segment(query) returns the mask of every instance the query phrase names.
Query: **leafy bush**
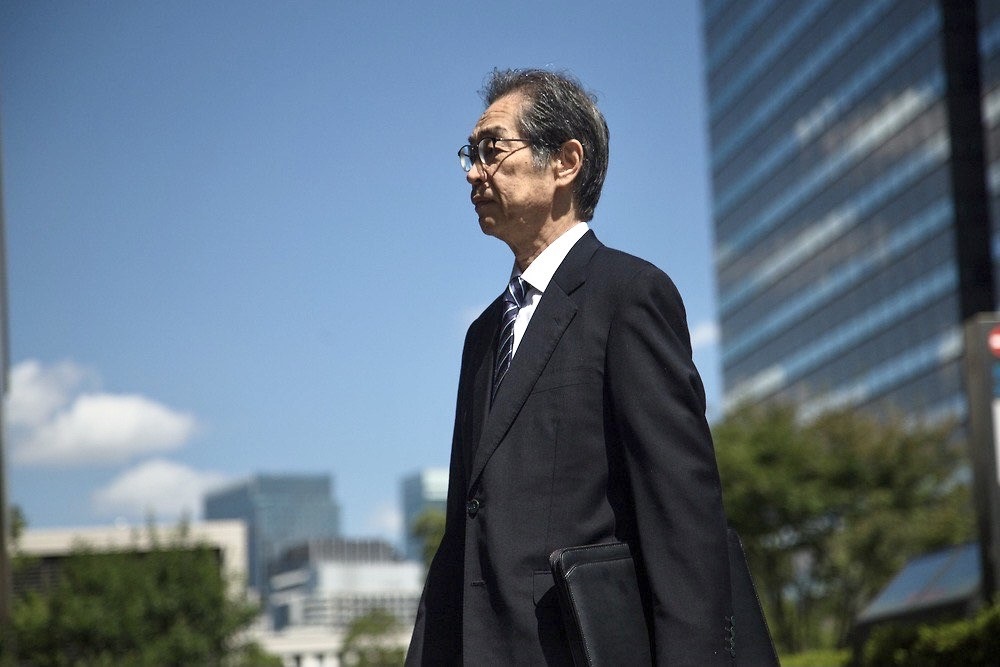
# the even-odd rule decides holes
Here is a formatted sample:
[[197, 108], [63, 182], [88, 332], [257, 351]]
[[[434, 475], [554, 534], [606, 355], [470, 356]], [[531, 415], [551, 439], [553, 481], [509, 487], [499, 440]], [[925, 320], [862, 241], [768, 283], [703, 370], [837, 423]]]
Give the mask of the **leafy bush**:
[[220, 571], [218, 557], [211, 547], [187, 540], [183, 526], [175, 538], [164, 544], [150, 527], [150, 548], [97, 551], [83, 545], [61, 561], [56, 577], [37, 588], [24, 591], [13, 602], [11, 627], [16, 654], [11, 657], [9, 647], [0, 646], [6, 655], [0, 659], [39, 667], [71, 665], [241, 665], [280, 665], [280, 661], [240, 638], [257, 613], [257, 607], [227, 594], [226, 582]]
[[851, 654], [850, 650], [844, 649], [842, 650], [814, 650], [780, 657], [781, 667], [846, 667], [850, 664]]
[[357, 667], [396, 667], [404, 663], [406, 650], [399, 642], [399, 636], [402, 626], [397, 618], [384, 609], [377, 608], [364, 615], [355, 619], [347, 630], [340, 657], [341, 664]]
[[1000, 602], [980, 610], [973, 618], [933, 625], [892, 625], [876, 628], [864, 646], [861, 666], [904, 665], [908, 667], [932, 667], [938, 665], [962, 665], [966, 667], [989, 666], [996, 665], [1000, 650]]
[[864, 645], [858, 664], [862, 667], [887, 667], [893, 665], [905, 665], [906, 656], [916, 641], [917, 637], [918, 626], [911, 624], [894, 623], [881, 625], [874, 628]]

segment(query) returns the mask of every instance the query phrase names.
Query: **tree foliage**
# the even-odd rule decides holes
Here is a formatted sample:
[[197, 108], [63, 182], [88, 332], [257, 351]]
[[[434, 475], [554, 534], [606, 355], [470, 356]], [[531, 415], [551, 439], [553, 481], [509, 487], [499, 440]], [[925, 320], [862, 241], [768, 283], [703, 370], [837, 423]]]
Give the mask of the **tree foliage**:
[[345, 636], [340, 657], [341, 664], [357, 667], [394, 667], [403, 664], [405, 656], [405, 647], [400, 644], [400, 634], [403, 628], [399, 620], [388, 611], [381, 609], [374, 609], [366, 614], [357, 618], [351, 623]]
[[742, 536], [776, 644], [785, 652], [844, 645], [854, 616], [912, 556], [969, 539], [974, 532], [967, 487], [956, 482], [956, 473], [964, 461], [964, 449], [952, 440], [952, 426], [915, 426], [894, 415], [873, 416], [847, 411], [830, 412], [809, 423], [803, 423], [790, 405], [766, 405], [737, 409], [713, 429], [729, 520]]
[[874, 629], [862, 648], [861, 654], [853, 664], [863, 667], [933, 667], [939, 665], [960, 665], [964, 667], [994, 667], [1000, 655], [1000, 602], [981, 608], [973, 617], [932, 624], [901, 621], [880, 625]]
[[278, 659], [267, 656], [255, 645], [237, 640], [258, 613], [255, 606], [233, 599], [227, 592], [216, 552], [206, 545], [189, 542], [181, 530], [169, 543], [163, 544], [150, 527], [150, 548], [99, 552], [82, 545], [61, 563], [54, 581], [19, 596], [14, 602], [12, 618], [15, 637], [16, 663], [44, 666], [81, 665], [280, 665]]
[[422, 555], [425, 566], [429, 567], [444, 535], [446, 515], [442, 510], [434, 508], [428, 508], [415, 518], [410, 529], [412, 535], [420, 539], [423, 545]]

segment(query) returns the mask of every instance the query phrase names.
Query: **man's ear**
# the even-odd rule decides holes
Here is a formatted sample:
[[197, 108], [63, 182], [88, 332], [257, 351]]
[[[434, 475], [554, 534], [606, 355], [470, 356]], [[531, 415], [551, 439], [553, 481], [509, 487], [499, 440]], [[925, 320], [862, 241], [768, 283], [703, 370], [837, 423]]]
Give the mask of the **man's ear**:
[[564, 185], [568, 185], [572, 183], [579, 173], [583, 166], [584, 152], [582, 145], [577, 139], [571, 139], [563, 143], [563, 144], [553, 160], [554, 172], [557, 184]]

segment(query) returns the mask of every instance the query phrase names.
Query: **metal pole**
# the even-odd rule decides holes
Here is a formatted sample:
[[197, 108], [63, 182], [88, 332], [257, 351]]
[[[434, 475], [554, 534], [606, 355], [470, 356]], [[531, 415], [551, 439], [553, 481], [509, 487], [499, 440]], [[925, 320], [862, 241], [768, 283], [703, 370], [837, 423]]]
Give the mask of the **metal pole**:
[[5, 234], [3, 194], [2, 146], [0, 144], [0, 633], [9, 638], [11, 633], [3, 630], [10, 625], [12, 601], [12, 581], [10, 548], [11, 526], [11, 515], [8, 507], [5, 462], [6, 444], [4, 435], [5, 427], [4, 408], [8, 385], [9, 350]]
[[970, 457], [973, 469], [973, 499], [977, 517], [982, 569], [982, 596], [986, 605], [993, 601], [1000, 575], [1000, 479], [998, 463], [998, 428], [997, 417], [1000, 413], [1000, 318], [997, 313], [982, 313], [966, 321], [965, 329], [965, 369], [969, 411], [968, 416]]

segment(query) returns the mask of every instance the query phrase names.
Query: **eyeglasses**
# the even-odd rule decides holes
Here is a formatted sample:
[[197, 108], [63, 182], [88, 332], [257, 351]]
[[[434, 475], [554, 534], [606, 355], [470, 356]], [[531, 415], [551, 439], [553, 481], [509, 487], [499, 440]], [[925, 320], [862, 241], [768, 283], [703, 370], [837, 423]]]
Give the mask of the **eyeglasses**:
[[531, 143], [529, 139], [509, 138], [485, 137], [475, 145], [468, 144], [459, 149], [458, 155], [462, 169], [466, 172], [470, 172], [474, 164], [478, 160], [484, 167], [491, 165], [496, 160], [497, 152], [496, 142], [513, 141]]

